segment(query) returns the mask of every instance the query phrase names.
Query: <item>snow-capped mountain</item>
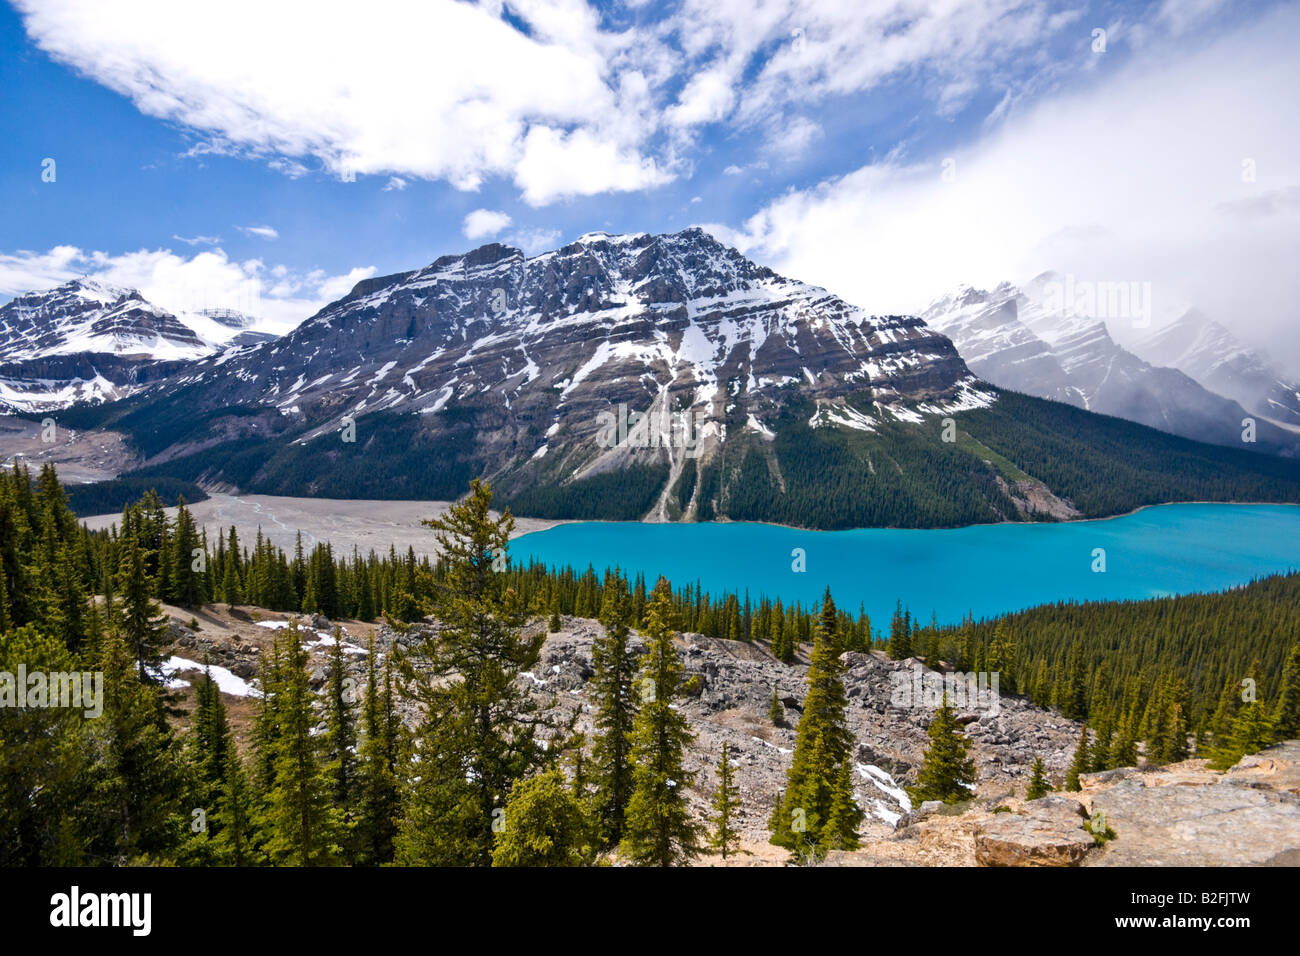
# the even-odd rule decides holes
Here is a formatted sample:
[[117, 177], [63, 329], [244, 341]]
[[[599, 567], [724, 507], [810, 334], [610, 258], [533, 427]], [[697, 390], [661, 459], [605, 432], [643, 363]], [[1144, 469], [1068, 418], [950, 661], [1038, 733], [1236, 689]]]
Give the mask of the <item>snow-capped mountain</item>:
[[[825, 291], [760, 267], [697, 228], [670, 235], [588, 235], [558, 250], [531, 257], [500, 243], [440, 259], [420, 270], [366, 280], [274, 344], [238, 356], [208, 359], [177, 380], [205, 407], [273, 406], [287, 425], [306, 427], [299, 443], [340, 431], [350, 419], [364, 435], [368, 415], [418, 412], [437, 443], [457, 420], [439, 412], [481, 413], [472, 441], [500, 469], [522, 461], [528, 474], [593, 475], [636, 461], [669, 463], [675, 476], [689, 456], [680, 447], [642, 447], [633, 442], [605, 448], [597, 440], [603, 413], [619, 407], [663, 421], [692, 419], [706, 459], [728, 427], [768, 438], [790, 385], [813, 402], [813, 420], [870, 431], [882, 421], [915, 420], [919, 411], [943, 411], [978, 406], [992, 401], [948, 341], [915, 317], [873, 315]], [[866, 392], [875, 405], [850, 405], [848, 396]], [[268, 424], [249, 420], [243, 426], [264, 433]]]
[[[1231, 453], [1069, 405], [1002, 391], [975, 376], [948, 338], [916, 316], [873, 314], [823, 289], [760, 267], [698, 228], [668, 235], [594, 233], [539, 256], [494, 243], [399, 274], [367, 279], [274, 342], [194, 361], [143, 397], [81, 417], [83, 425], [122, 432], [142, 463], [127, 476], [138, 482], [158, 478], [263, 494], [425, 500], [458, 498], [475, 476], [489, 479], [499, 503], [522, 515], [562, 518], [767, 521], [806, 527], [950, 527], [989, 521], [1054, 519], [1106, 514], [1168, 499], [1280, 500], [1295, 492], [1286, 480], [1289, 465], [1247, 449]], [[975, 320], [988, 306], [965, 294], [960, 307], [986, 343], [1003, 332], [1082, 406], [1105, 394], [1087, 360], [1098, 332], [1087, 325], [1060, 336]]]
[[1300, 383], [1291, 380], [1256, 351], [1240, 342], [1227, 328], [1195, 309], [1190, 309], [1173, 322], [1134, 343], [1132, 349], [1149, 362], [1179, 369], [1209, 389], [1237, 401], [1252, 413], [1293, 425], [1300, 425]]
[[[993, 384], [1126, 419], [1197, 440], [1240, 447], [1245, 410], [1235, 399], [1216, 393], [1180, 369], [1150, 363], [1114, 341], [1106, 320], [1064, 311], [1052, 295], [1053, 284], [1061, 281], [1054, 273], [1044, 273], [1022, 289], [1006, 282], [989, 291], [965, 288], [936, 300], [921, 314], [926, 323], [951, 338], [973, 372]], [[1261, 421], [1257, 427], [1256, 449], [1293, 455], [1300, 451], [1298, 436]]]
[[177, 316], [146, 300], [139, 292], [83, 277], [48, 290], [25, 294], [0, 307], [0, 410], [30, 412], [57, 410], [81, 401], [98, 402], [115, 400], [160, 380], [192, 362], [229, 347], [256, 343], [272, 337], [246, 330], [253, 320], [238, 314]]

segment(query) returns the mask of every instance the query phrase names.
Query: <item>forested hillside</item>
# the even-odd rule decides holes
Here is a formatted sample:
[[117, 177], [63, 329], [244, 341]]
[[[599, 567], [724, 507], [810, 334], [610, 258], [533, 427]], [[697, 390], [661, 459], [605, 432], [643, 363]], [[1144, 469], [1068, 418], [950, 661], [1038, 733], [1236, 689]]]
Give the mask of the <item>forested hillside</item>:
[[[644, 866], [689, 862], [709, 839], [725, 848], [733, 803], [724, 780], [709, 826], [690, 815], [678, 782], [692, 779], [681, 757], [695, 732], [672, 702], [700, 689], [685, 681], [675, 635], [688, 631], [767, 649], [774, 660], [809, 669], [785, 800], [771, 820], [773, 842], [800, 858], [855, 846], [862, 814], [853, 797], [843, 675], [853, 652], [875, 651], [1002, 674], [1002, 688], [1093, 723], [1080, 768], [1182, 759], [1194, 747], [1223, 763], [1300, 732], [1300, 576], [1273, 578], [1224, 594], [1141, 602], [1053, 606], [947, 629], [921, 628], [902, 607], [887, 625], [836, 608], [829, 592], [815, 608], [628, 579], [608, 571], [514, 567], [507, 559], [511, 518], [490, 513], [491, 491], [481, 484], [431, 526], [443, 556], [437, 563], [398, 553], [335, 555], [326, 543], [288, 555], [261, 539], [243, 543], [233, 531], [206, 541], [183, 504], [171, 519], [153, 492], [124, 511], [120, 526], [94, 534], [76, 523], [52, 467], [35, 480], [22, 468], [0, 475], [0, 779], [0, 865], [161, 863], [262, 865], [375, 864], [531, 865], [586, 864], [609, 852]], [[284, 626], [262, 660], [252, 739], [236, 743], [221, 694], [209, 677], [199, 682], [193, 716], [180, 720], [161, 663], [173, 638], [159, 600], [187, 609], [218, 601], [366, 621], [386, 617], [396, 629], [430, 614], [440, 627], [392, 653], [366, 655], [364, 692], [346, 684], [338, 639], [325, 685], [315, 690], [301, 630]], [[563, 719], [527, 694], [546, 634], [563, 616], [601, 620], [592, 658], [596, 739], [581, 741]], [[49, 706], [53, 677], [31, 685], [36, 673], [102, 675], [99, 707]], [[927, 757], [917, 792], [960, 796], [961, 766], [941, 772]], [[934, 723], [933, 747], [959, 746], [955, 714]], [[818, 807], [809, 844], [792, 822], [807, 807]], [[562, 843], [533, 840], [533, 825], [552, 835], [562, 819]], [[420, 718], [401, 720], [400, 701], [417, 701]], [[501, 810], [517, 823], [501, 832], [492, 822]], [[657, 695], [638, 695], [648, 679]], [[773, 694], [773, 721], [784, 708]]]

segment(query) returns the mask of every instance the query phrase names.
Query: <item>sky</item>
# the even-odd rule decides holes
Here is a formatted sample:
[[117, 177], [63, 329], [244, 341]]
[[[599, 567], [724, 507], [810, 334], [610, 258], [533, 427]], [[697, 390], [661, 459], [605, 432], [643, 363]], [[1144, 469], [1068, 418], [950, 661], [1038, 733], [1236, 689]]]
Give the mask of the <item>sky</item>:
[[879, 313], [914, 312], [958, 286], [1024, 282], [1048, 268], [1090, 282], [1149, 282], [1157, 324], [1194, 305], [1292, 369], [1299, 369], [1300, 236], [1300, 4], [1256, 0], [1104, 2], [1033, 0], [623, 0], [285, 2], [129, 0], [0, 0], [0, 198], [0, 300], [86, 274], [134, 288], [169, 309], [240, 308], [286, 330], [367, 277], [416, 268], [440, 256], [500, 240], [534, 255], [590, 232], [666, 232], [700, 224], [758, 261]]

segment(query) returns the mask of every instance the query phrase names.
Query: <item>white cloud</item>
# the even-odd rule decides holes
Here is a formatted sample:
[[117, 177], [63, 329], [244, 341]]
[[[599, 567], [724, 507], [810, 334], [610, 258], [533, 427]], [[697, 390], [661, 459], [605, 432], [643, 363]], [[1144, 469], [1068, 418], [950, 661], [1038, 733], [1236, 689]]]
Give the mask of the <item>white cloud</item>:
[[282, 335], [333, 300], [347, 293], [355, 283], [376, 273], [374, 267], [355, 268], [342, 275], [329, 275], [319, 269], [303, 275], [283, 265], [268, 266], [259, 259], [233, 262], [221, 248], [186, 256], [167, 250], [143, 250], [119, 255], [83, 250], [73, 246], [59, 246], [43, 253], [24, 251], [0, 254], [0, 295], [13, 296], [58, 285], [69, 280], [88, 275], [114, 285], [137, 289], [150, 301], [177, 314], [215, 308], [235, 309], [263, 320], [255, 327]]
[[398, 176], [391, 176], [382, 191], [400, 191], [406, 189], [409, 184], [407, 180]]
[[266, 225], [259, 226], [235, 226], [239, 231], [247, 235], [268, 240], [275, 240], [279, 236], [278, 231], [271, 227]]
[[[1295, 303], [1300, 300], [1300, 276], [1294, 268], [1294, 250], [1300, 246], [1300, 210], [1289, 198], [1300, 181], [1300, 130], [1280, 119], [1294, 110], [1294, 91], [1300, 88], [1300, 61], [1293, 56], [1300, 34], [1300, 10], [1291, 6], [1198, 49], [1182, 44], [1145, 49], [1142, 57], [1083, 92], [1048, 99], [952, 155], [956, 180], [944, 181], [941, 155], [909, 162], [897, 156], [773, 201], [732, 235], [746, 248], [786, 274], [817, 282], [875, 312], [913, 312], [960, 283], [990, 286], [1002, 280], [1023, 281], [1048, 268], [1099, 279], [1151, 281], [1157, 313], [1191, 302], [1300, 367], [1300, 339], [1295, 327]], [[1258, 181], [1243, 182], [1244, 161], [1252, 160]]]
[[18, 0], [28, 34], [46, 53], [131, 99], [142, 112], [196, 129], [212, 147], [265, 157], [293, 175], [307, 158], [340, 177], [376, 174], [446, 180], [463, 189], [476, 189], [489, 176], [514, 178], [531, 202], [541, 203], [598, 189], [637, 189], [662, 181], [664, 175], [641, 151], [655, 121], [642, 123], [644, 84], [629, 59], [633, 36], [601, 30], [595, 12], [577, 0], [525, 0], [510, 9], [530, 25], [529, 36], [503, 19], [500, 3], [477, 5], [449, 0], [370, 0], [363, 16], [344, 4], [295, 5], [246, 0], [176, 4], [146, 0]]
[[527, 228], [516, 231], [505, 238], [505, 242], [520, 249], [529, 256], [557, 248], [560, 242], [561, 234], [559, 230], [550, 230], [542, 228]]
[[469, 213], [464, 218], [462, 229], [463, 234], [470, 240], [475, 240], [496, 235], [510, 225], [512, 221], [511, 217], [504, 212], [484, 209], [479, 208]]
[[200, 235], [188, 238], [173, 234], [172, 239], [191, 246], [200, 245], [215, 245], [221, 242], [220, 237]]
[[190, 152], [255, 156], [292, 177], [306, 175], [308, 162], [342, 178], [384, 174], [391, 188], [415, 178], [440, 179], [472, 191], [493, 177], [511, 180], [527, 203], [540, 206], [570, 197], [644, 190], [690, 172], [693, 141], [704, 126], [793, 130], [809, 145], [809, 111], [827, 98], [860, 92], [913, 70], [938, 79], [924, 84], [948, 111], [958, 109], [979, 82], [1035, 52], [1047, 34], [1065, 27], [1070, 17], [1046, 12], [1047, 0], [896, 0], [884, 5], [854, 0], [686, 0], [666, 12], [635, 1], [613, 10], [580, 0], [511, 0], [508, 21], [501, 0], [473, 4], [448, 0], [370, 0], [362, 17], [345, 4], [315, 4], [306, 15], [298, 5], [248, 0], [195, 0], [184, 5], [151, 0], [15, 0], [30, 38], [49, 55], [132, 100], [143, 113], [183, 125], [201, 138]]

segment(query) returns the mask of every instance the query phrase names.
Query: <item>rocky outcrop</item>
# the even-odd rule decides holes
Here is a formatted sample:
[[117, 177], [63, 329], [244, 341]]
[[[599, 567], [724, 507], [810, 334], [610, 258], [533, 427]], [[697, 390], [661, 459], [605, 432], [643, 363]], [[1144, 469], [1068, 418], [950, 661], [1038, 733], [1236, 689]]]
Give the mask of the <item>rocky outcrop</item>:
[[1290, 741], [1245, 758], [1225, 774], [1207, 770], [1199, 760], [1145, 773], [1130, 771], [1121, 776], [1089, 775], [1081, 779], [1083, 797], [1094, 817], [1104, 820], [1117, 836], [1087, 861], [1087, 865], [1144, 866], [1239, 866], [1300, 864], [1300, 741]]
[[1097, 845], [1094, 836], [1083, 827], [1086, 819], [1079, 803], [1066, 797], [1051, 795], [1025, 803], [1022, 811], [997, 813], [974, 828], [975, 859], [979, 866], [1074, 866], [1081, 863], [1086, 853]]

